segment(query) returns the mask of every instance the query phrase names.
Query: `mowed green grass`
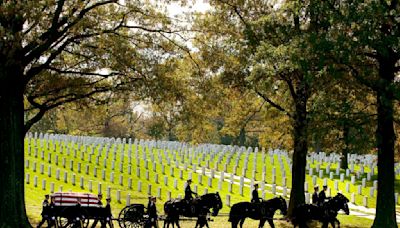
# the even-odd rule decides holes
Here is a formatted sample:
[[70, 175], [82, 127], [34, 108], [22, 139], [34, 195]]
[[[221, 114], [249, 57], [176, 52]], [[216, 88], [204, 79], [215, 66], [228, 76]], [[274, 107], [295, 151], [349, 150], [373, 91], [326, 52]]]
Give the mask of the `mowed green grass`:
[[[340, 220], [342, 228], [364, 228], [371, 227], [373, 222], [372, 220], [364, 219], [360, 219], [354, 216], [349, 216], [339, 215], [338, 218]], [[230, 228], [231, 226], [230, 222], [228, 222], [228, 216], [218, 216], [216, 217], [211, 217], [212, 221], [209, 221], [209, 226], [212, 227], [226, 228]], [[284, 228], [291, 228], [294, 226], [287, 221], [275, 220], [274, 223], [275, 227]], [[189, 221], [185, 220], [180, 222], [181, 228], [191, 228], [195, 227], [196, 221], [192, 220]], [[254, 220], [250, 219], [246, 219], [245, 224], [244, 222], [244, 227], [258, 227], [259, 221]], [[321, 227], [322, 224], [316, 221], [309, 223], [309, 227]], [[33, 226], [37, 226], [35, 225], [40, 221], [36, 220], [31, 220]], [[119, 227], [117, 221], [114, 221], [114, 227]], [[159, 221], [159, 227], [162, 227], [164, 221]], [[267, 221], [264, 227], [270, 227]]]
[[[148, 184], [152, 185], [151, 195], [157, 195], [157, 188], [161, 188], [161, 197], [157, 203], [158, 210], [162, 213], [162, 205], [167, 199], [167, 191], [171, 192], [172, 198], [183, 196], [184, 183], [192, 169], [189, 165], [187, 170], [182, 169], [183, 164], [173, 170], [174, 177], [171, 177], [170, 167], [176, 164], [171, 158], [171, 165], [167, 165], [167, 159], [161, 150], [162, 160], [158, 161], [158, 148], [151, 151], [147, 148], [145, 152], [148, 159], [148, 167], [146, 171], [143, 156], [138, 160], [134, 159], [136, 146], [132, 145], [131, 175], [128, 174], [128, 157], [126, 152], [122, 163], [124, 172], [120, 173], [121, 151], [128, 151], [128, 145], [115, 144], [111, 146], [108, 158], [106, 158], [106, 146], [102, 150], [102, 155], [99, 160], [99, 164], [96, 164], [96, 156], [91, 156], [93, 161], [89, 162], [89, 152], [93, 147], [87, 146], [83, 158], [81, 154], [84, 148], [70, 142], [66, 147], [76, 148], [76, 158], [71, 150], [69, 154], [62, 150], [61, 144], [57, 146], [56, 152], [52, 152], [51, 161], [48, 161], [48, 154], [53, 146], [51, 142], [48, 148], [44, 148], [43, 143], [41, 147], [43, 151], [43, 160], [39, 149], [36, 157], [32, 146], [30, 156], [28, 152], [28, 143], [26, 139], [25, 146], [25, 158], [30, 162], [24, 173], [30, 173], [30, 183], [26, 185], [26, 202], [27, 212], [32, 221], [40, 220], [41, 202], [45, 193], [50, 193], [50, 183], [54, 183], [56, 193], [62, 185], [63, 191], [82, 192], [89, 192], [88, 183], [91, 179], [93, 183], [92, 193], [98, 194], [98, 183], [102, 184], [102, 193], [106, 194], [106, 188], [110, 186], [114, 217], [118, 217], [118, 214], [126, 204], [127, 195], [130, 194], [130, 203], [140, 203], [147, 204], [148, 190]], [[242, 201], [248, 201], [250, 197], [250, 188], [245, 186], [243, 196], [239, 195], [239, 185], [233, 185], [233, 193], [228, 192], [228, 182], [223, 182], [221, 189], [218, 189], [218, 179], [214, 178], [212, 182], [212, 187], [207, 187], [208, 177], [203, 177], [202, 184], [198, 183], [198, 173], [192, 173], [192, 190], [196, 184], [199, 194], [203, 194], [206, 187], [209, 192], [219, 192], [223, 201], [224, 207], [221, 212], [226, 214], [231, 209], [225, 205], [226, 195], [231, 195], [231, 204]], [[358, 218], [344, 215], [343, 220], [350, 224], [357, 224], [364, 219], [370, 227], [371, 220]], [[253, 167], [253, 159], [254, 153], [250, 153], [246, 177], [251, 177], [251, 171]], [[267, 167], [266, 181], [271, 180], [272, 166], [267, 155], [266, 157]], [[277, 155], [274, 159], [277, 173], [277, 185], [281, 183], [281, 175]], [[210, 168], [218, 167], [221, 171], [226, 161], [225, 156], [219, 165], [210, 161]], [[256, 162], [256, 166], [259, 171], [256, 175], [256, 180], [261, 180], [262, 162]], [[240, 176], [244, 165], [244, 154], [242, 154], [237, 171]], [[285, 160], [284, 162], [287, 176], [287, 184], [290, 188], [290, 171]], [[228, 165], [227, 173], [232, 172], [237, 153]], [[221, 227], [227, 227], [227, 222], [222, 218], [216, 218], [215, 224], [222, 223]], [[116, 152], [115, 163], [115, 170], [112, 169], [114, 147]], [[33, 183], [34, 176], [38, 177], [38, 186], [34, 188]], [[84, 188], [80, 188], [79, 183], [81, 177], [84, 177]], [[72, 186], [72, 173], [76, 174], [76, 184]], [[116, 201], [117, 190], [120, 190], [121, 202]], [[46, 179], [46, 190], [42, 190], [42, 179]], [[205, 167], [208, 156], [201, 160], [201, 165]], [[56, 169], [60, 169], [60, 180], [56, 179]], [[68, 182], [64, 183], [64, 172], [68, 172]], [[128, 178], [132, 178], [132, 189], [128, 188]], [[150, 162], [151, 153], [155, 155], [155, 164]], [[138, 181], [142, 182], [142, 192], [138, 191]], [[40, 174], [40, 164], [44, 164], [44, 173]], [[154, 182], [154, 174], [158, 174], [159, 183]], [[119, 175], [123, 175], [123, 185], [119, 184]], [[102, 170], [106, 171], [106, 179], [102, 180]], [[266, 192], [266, 199], [273, 198], [272, 194]], [[99, 154], [99, 147], [93, 149], [95, 155]], [[93, 177], [93, 169], [97, 168], [97, 177]], [[110, 181], [110, 175], [114, 171], [114, 182]], [[164, 176], [168, 176], [168, 184], [164, 185]], [[165, 174], [162, 174], [161, 169], [162, 163], [165, 167]], [[145, 174], [148, 169], [149, 174], [149, 180], [145, 179]], [[179, 170], [183, 170], [183, 177], [179, 179]], [[55, 154], [58, 154], [58, 165], [55, 164]], [[346, 184], [340, 183], [339, 187], [344, 190]], [[257, 160], [261, 161], [261, 153], [257, 153]], [[70, 160], [74, 163], [73, 172], [70, 167]], [[33, 171], [33, 162], [36, 162], [36, 172]], [[48, 166], [51, 166], [51, 176], [48, 175]], [[137, 177], [137, 166], [140, 170], [140, 178]], [[175, 178], [177, 182], [177, 189], [173, 188]], [[63, 157], [66, 161], [66, 167], [62, 166]], [[81, 172], [78, 172], [78, 163], [81, 163]], [[86, 164], [89, 168], [89, 173], [85, 174]], [[311, 189], [311, 176], [307, 178]], [[177, 156], [177, 161], [181, 161], [183, 157]], [[144, 148], [139, 146], [138, 149], [140, 153]], [[374, 206], [375, 200], [371, 200], [371, 206]], [[107, 167], [102, 166], [105, 159]], [[192, 161], [197, 164], [197, 157]], [[154, 173], [153, 165], [157, 166]], [[318, 182], [323, 184], [322, 179]], [[333, 189], [333, 182], [330, 183]]]

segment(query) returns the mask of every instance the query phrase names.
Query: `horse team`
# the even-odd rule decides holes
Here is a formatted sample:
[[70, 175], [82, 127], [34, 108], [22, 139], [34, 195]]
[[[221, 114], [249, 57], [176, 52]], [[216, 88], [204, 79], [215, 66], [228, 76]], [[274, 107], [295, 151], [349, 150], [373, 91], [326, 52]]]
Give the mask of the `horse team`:
[[[168, 201], [164, 204], [164, 210], [166, 217], [163, 228], [167, 228], [171, 225], [180, 228], [179, 221], [179, 216], [194, 217], [198, 218], [195, 228], [209, 227], [207, 221], [206, 216], [212, 208], [212, 216], [217, 216], [220, 209], [222, 209], [222, 201], [219, 193], [214, 193], [206, 194], [195, 199], [192, 198], [192, 194], [198, 195], [190, 189], [191, 180], [188, 180], [185, 189], [185, 198], [182, 200], [176, 199]], [[258, 184], [255, 184], [252, 193], [252, 197], [251, 202], [242, 202], [234, 204], [231, 208], [228, 221], [231, 222], [232, 228], [236, 228], [238, 225], [242, 228], [246, 218], [250, 218], [254, 220], [260, 220], [258, 228], [262, 228], [267, 221], [272, 228], [275, 227], [273, 220], [274, 214], [278, 209], [285, 217], [287, 214], [287, 204], [285, 199], [281, 197], [277, 197], [266, 201], [258, 197]], [[349, 200], [339, 192], [335, 197], [331, 198], [326, 202], [320, 200], [318, 204], [301, 204], [294, 209], [291, 221], [294, 227], [307, 228], [307, 223], [311, 220], [317, 220], [323, 223], [323, 228], [327, 228], [329, 223], [335, 228], [336, 223], [340, 227], [340, 223], [337, 218], [339, 210], [343, 210], [348, 216], [349, 212], [348, 204]], [[324, 194], [320, 194], [320, 199], [327, 199]], [[323, 193], [327, 190], [324, 188]]]
[[[207, 221], [202, 222], [211, 208], [212, 210], [212, 216], [217, 216], [220, 209], [222, 209], [222, 202], [219, 193], [211, 193], [201, 196], [192, 203], [188, 203], [183, 200], [171, 200], [166, 202], [164, 206], [164, 210], [166, 217], [164, 224], [164, 228], [168, 228], [170, 224], [175, 228], [174, 224], [179, 228], [179, 216], [194, 217], [198, 218], [195, 228], [208, 227]], [[312, 220], [317, 220], [323, 223], [323, 228], [327, 228], [329, 223], [334, 227], [341, 225], [337, 218], [339, 210], [343, 210], [348, 216], [349, 212], [348, 204], [349, 200], [339, 192], [337, 195], [326, 202], [318, 205], [312, 204], [302, 204], [295, 208], [293, 214], [291, 221], [294, 227], [307, 228], [307, 223]], [[267, 221], [272, 228], [275, 227], [273, 220], [274, 214], [279, 209], [284, 216], [287, 214], [287, 204], [285, 199], [281, 197], [276, 197], [269, 200], [258, 202], [240, 202], [232, 205], [229, 215], [229, 222], [231, 222], [232, 228], [236, 228], [238, 225], [242, 228], [246, 218], [250, 218], [254, 220], [260, 220], [258, 228], [262, 228]]]

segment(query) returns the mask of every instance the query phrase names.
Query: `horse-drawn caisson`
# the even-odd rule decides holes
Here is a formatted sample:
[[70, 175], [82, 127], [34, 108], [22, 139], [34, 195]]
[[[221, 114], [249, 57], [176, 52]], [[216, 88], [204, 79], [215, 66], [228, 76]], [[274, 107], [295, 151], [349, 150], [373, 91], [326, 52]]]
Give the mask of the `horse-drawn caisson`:
[[[72, 228], [85, 228], [95, 226], [94, 223], [100, 222], [101, 227], [113, 227], [112, 220], [116, 220], [121, 228], [131, 228], [150, 227], [153, 218], [151, 214], [145, 213], [145, 206], [142, 204], [132, 204], [122, 209], [119, 214], [118, 219], [112, 219], [111, 210], [109, 203], [110, 198], [106, 199], [108, 203], [106, 207], [101, 206], [99, 196], [89, 193], [71, 193], [59, 192], [51, 195], [51, 202], [47, 207], [45, 211], [48, 227]], [[179, 222], [180, 216], [199, 218], [200, 222], [209, 212], [212, 208], [212, 215], [216, 216], [222, 207], [222, 202], [218, 193], [210, 193], [199, 197], [189, 202], [184, 199], [176, 199], [167, 201], [164, 206], [165, 214], [164, 228], [175, 224], [179, 227]], [[149, 209], [151, 205], [149, 202]]]
[[[90, 193], [83, 193], [59, 192], [51, 195], [51, 202], [48, 209], [47, 209], [49, 224], [51, 226], [59, 227], [63, 228], [68, 227], [88, 227], [90, 220], [97, 220], [104, 224], [109, 223], [112, 228], [111, 217], [111, 209], [109, 204], [105, 207], [99, 207], [98, 202], [98, 197]], [[109, 202], [109, 199], [106, 200]]]
[[112, 219], [110, 204], [111, 199], [107, 197], [107, 204], [104, 208], [100, 203], [99, 196], [89, 193], [58, 192], [51, 195], [51, 202], [44, 211], [48, 222], [48, 227], [72, 228], [85, 228], [95, 226], [99, 221], [102, 227], [113, 227], [112, 220], [118, 220], [119, 226], [123, 228], [131, 227], [135, 228], [138, 227], [142, 227], [146, 224], [147, 218], [144, 212], [144, 204], [133, 204], [124, 208], [119, 214], [118, 219]]

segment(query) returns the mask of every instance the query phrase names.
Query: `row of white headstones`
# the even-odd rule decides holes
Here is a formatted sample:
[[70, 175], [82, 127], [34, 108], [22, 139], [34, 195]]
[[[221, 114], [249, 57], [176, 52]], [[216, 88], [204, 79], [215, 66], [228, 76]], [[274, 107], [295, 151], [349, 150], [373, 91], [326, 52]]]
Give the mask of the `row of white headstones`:
[[[132, 149], [132, 141], [124, 139], [81, 137], [62, 135], [46, 135], [28, 134], [28, 154], [33, 153], [36, 158], [39, 151], [44, 161], [44, 151], [49, 150], [47, 161], [52, 161], [53, 153], [55, 157], [55, 164], [58, 165], [59, 157], [65, 154], [70, 155], [72, 150], [75, 159], [80, 151], [80, 158], [83, 162], [88, 153], [88, 162], [92, 162], [95, 155], [96, 165], [100, 165], [100, 158], [104, 158], [102, 167], [106, 168], [109, 155], [112, 154], [112, 170], [114, 170], [118, 152], [120, 154], [119, 173], [119, 184], [123, 186], [123, 175], [124, 160], [126, 156], [130, 165], [133, 159], [144, 159], [144, 166], [147, 170], [145, 174], [146, 180], [149, 180], [148, 160], [153, 164], [153, 172], [157, 172], [157, 162], [161, 164], [161, 172], [165, 175], [165, 165], [162, 163], [166, 160], [173, 178], [174, 168], [179, 170], [179, 178], [183, 180], [183, 173], [182, 166], [186, 171], [190, 165], [193, 172], [199, 173], [198, 182], [202, 184], [204, 175], [208, 178], [208, 187], [212, 188], [212, 180], [217, 172], [219, 176], [218, 188], [221, 189], [222, 181], [228, 181], [230, 191], [232, 194], [232, 185], [236, 182], [237, 168], [241, 159], [245, 156], [242, 169], [242, 175], [239, 179], [239, 192], [242, 196], [250, 156], [253, 152], [252, 148], [237, 147], [207, 144], [194, 146], [188, 144], [175, 142], [134, 140], [135, 150], [133, 155]], [[330, 179], [340, 175], [340, 181], [344, 182], [344, 176], [348, 177], [355, 169], [353, 164], [360, 164], [360, 168], [355, 175], [351, 175], [351, 183], [346, 182], [346, 192], [350, 194], [350, 184], [354, 185], [356, 180], [364, 174], [364, 166], [369, 166], [370, 171], [366, 178], [362, 178], [362, 184], [357, 186], [357, 194], [361, 195], [364, 189], [373, 176], [376, 165], [374, 156], [349, 155], [350, 168], [344, 173], [340, 173], [339, 165], [340, 159], [339, 155], [332, 154], [328, 156], [324, 153], [311, 153], [308, 158], [307, 169], [309, 174], [312, 178], [314, 186], [317, 182], [317, 178], [314, 174], [314, 170], [319, 174], [319, 178], [323, 179], [324, 169], [319, 168], [322, 162], [329, 162], [324, 171], [329, 174]], [[263, 150], [261, 161], [266, 161], [267, 155], [272, 169], [271, 191], [274, 196], [277, 192], [276, 179], [277, 174], [273, 155], [277, 155], [282, 177], [281, 189], [283, 195], [287, 196], [286, 175], [284, 160], [291, 170], [291, 163], [286, 152], [278, 150], [272, 150], [267, 153]], [[265, 196], [266, 162], [263, 162], [261, 189]], [[253, 184], [257, 170], [256, 171], [257, 156], [253, 156], [253, 167], [250, 188]], [[229, 165], [236, 154], [236, 158], [233, 173], [226, 173]], [[370, 190], [370, 197], [373, 197], [377, 186], [377, 181], [373, 180], [373, 186]], [[140, 178], [140, 163], [137, 163], [136, 172], [137, 177]], [[222, 161], [226, 162], [223, 170], [219, 171], [218, 166]], [[74, 171], [74, 160], [69, 160], [69, 168]], [[68, 182], [68, 172], [64, 170], [64, 183]], [[330, 171], [331, 164], [337, 166], [336, 173]], [[62, 157], [62, 166], [66, 168], [67, 158]], [[110, 178], [111, 182], [114, 182], [115, 173], [111, 171]], [[60, 180], [60, 169], [56, 169], [56, 178]], [[338, 180], [334, 180], [334, 189], [338, 191]], [[72, 174], [71, 184], [75, 184], [76, 175]], [[128, 178], [128, 187], [132, 189], [132, 179]], [[84, 189], [84, 180], [81, 176], [80, 181], [80, 186]], [[92, 191], [93, 181], [89, 181], [88, 189]], [[44, 174], [44, 165], [40, 164], [40, 173]], [[105, 170], [102, 168], [102, 179], [106, 180]], [[82, 164], [78, 162], [78, 173], [81, 173]], [[364, 206], [367, 206], [368, 197], [364, 195]], [[93, 171], [93, 176], [97, 178], [97, 166]], [[158, 183], [158, 172], [154, 176], [154, 182]], [[168, 185], [168, 175], [164, 177], [164, 184]], [[177, 189], [178, 180], [174, 178], [174, 188]], [[89, 175], [89, 165], [86, 165], [85, 174]], [[138, 146], [145, 148], [150, 152], [144, 153]], [[48, 175], [51, 176], [52, 168], [48, 165]], [[141, 191], [142, 182], [138, 181], [138, 190]], [[128, 174], [131, 174], [132, 166], [128, 165]], [[71, 142], [77, 145], [79, 149], [71, 147]], [[396, 168], [396, 174], [399, 174], [400, 170], [397, 163]], [[351, 195], [351, 201], [355, 201], [354, 191]], [[36, 162], [33, 162], [32, 169], [36, 171]], [[310, 194], [306, 193], [306, 201], [309, 202]], [[54, 183], [50, 183], [50, 189], [54, 190]], [[157, 191], [157, 195], [161, 196], [161, 187]], [[34, 185], [37, 186], [37, 177], [34, 177]], [[29, 168], [29, 160], [26, 160], [26, 167]], [[316, 169], [310, 166], [317, 162]], [[258, 152], [258, 148], [254, 148], [254, 155]], [[193, 173], [189, 172], [187, 177], [191, 178]], [[309, 188], [306, 181], [305, 186], [306, 192]], [[199, 165], [202, 161], [206, 161], [204, 166]], [[98, 153], [94, 153], [96, 147], [99, 148]], [[209, 166], [214, 161], [214, 169]], [[98, 191], [101, 191], [101, 183], [99, 183]], [[29, 182], [29, 173], [27, 173], [27, 182]], [[44, 179], [41, 186], [46, 186]], [[151, 195], [151, 184], [148, 189]], [[170, 164], [175, 162], [175, 168]], [[327, 184], [326, 177], [323, 184]], [[117, 199], [120, 194], [117, 190]], [[55, 152], [58, 147], [60, 152]], [[399, 195], [396, 194], [396, 202]], [[113, 151], [110, 150], [113, 144]], [[120, 150], [121, 145], [125, 146]], [[230, 175], [230, 179], [225, 177]]]

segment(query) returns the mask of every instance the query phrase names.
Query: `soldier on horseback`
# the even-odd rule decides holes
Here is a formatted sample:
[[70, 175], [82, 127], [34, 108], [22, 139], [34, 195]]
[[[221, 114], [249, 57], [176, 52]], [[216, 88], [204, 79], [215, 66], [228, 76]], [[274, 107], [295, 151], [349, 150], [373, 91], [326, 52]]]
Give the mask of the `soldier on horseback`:
[[196, 195], [195, 196], [199, 195], [197, 193], [192, 191], [190, 185], [192, 181], [193, 180], [189, 179], [187, 180], [187, 184], [185, 188], [185, 195], [184, 199], [189, 203], [191, 203], [193, 200], [192, 194]]
[[251, 202], [254, 203], [260, 203], [262, 201], [259, 197], [258, 192], [258, 183], [256, 183], [255, 185], [254, 183], [254, 188], [252, 192], [252, 197]]
[[323, 188], [323, 190], [319, 193], [318, 198], [318, 205], [321, 206], [324, 204], [326, 199], [330, 199], [332, 197], [326, 197], [326, 195], [327, 185], [324, 185]]

